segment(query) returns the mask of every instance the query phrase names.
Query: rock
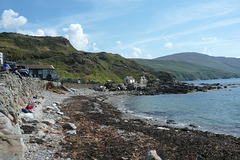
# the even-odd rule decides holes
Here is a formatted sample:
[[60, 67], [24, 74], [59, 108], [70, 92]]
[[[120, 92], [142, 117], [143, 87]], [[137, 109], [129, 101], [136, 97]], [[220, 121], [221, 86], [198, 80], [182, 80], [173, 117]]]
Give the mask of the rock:
[[157, 155], [156, 150], [151, 150], [149, 151], [148, 151], [146, 155], [145, 160], [163, 160]]
[[189, 126], [193, 128], [198, 128], [198, 125], [193, 123], [189, 124]]
[[41, 138], [45, 136], [45, 133], [41, 130], [39, 130], [33, 133], [36, 137]]
[[21, 126], [21, 128], [24, 132], [24, 134], [30, 134], [34, 131], [36, 127], [34, 125], [30, 124], [25, 124]]
[[70, 120], [70, 117], [65, 116], [61, 117], [68, 120]]
[[52, 102], [55, 103], [53, 104], [60, 105], [60, 102], [54, 101], [56, 102]]
[[60, 130], [52, 130], [51, 133], [56, 134], [62, 134], [62, 131]]
[[39, 123], [35, 126], [39, 129], [47, 129], [48, 127], [48, 125], [44, 123]]
[[70, 123], [65, 123], [63, 126], [64, 129], [67, 129], [74, 130], [78, 128], [74, 125], [76, 124]]
[[8, 133], [6, 134], [21, 134], [21, 129], [20, 131], [19, 125], [15, 126], [13, 126], [9, 118], [4, 115], [4, 114], [0, 112], [0, 131], [3, 130], [5, 130], [3, 131]]
[[57, 111], [55, 112], [60, 112], [60, 110], [56, 105], [54, 106], [47, 106], [46, 109], [48, 110]]
[[65, 133], [67, 134], [77, 134], [76, 131], [77, 130], [70, 130]]
[[59, 111], [58, 113], [57, 111], [57, 114], [62, 115], [64, 115], [64, 113]]
[[22, 113], [21, 116], [21, 118], [26, 120], [27, 119], [33, 119], [34, 117], [32, 113]]
[[167, 120], [166, 123], [169, 124], [176, 124], [176, 122], [175, 121], [170, 119], [171, 120]]
[[157, 129], [164, 130], [171, 130], [169, 128], [163, 127], [157, 127]]
[[22, 140], [21, 136], [14, 136], [10, 135], [12, 136], [1, 136], [0, 139], [1, 139], [0, 144], [0, 155], [1, 159], [3, 159], [16, 160], [23, 159], [24, 153], [26, 149], [26, 147], [23, 142], [23, 138]]
[[45, 119], [47, 120], [43, 120], [42, 123], [44, 123], [48, 125], [52, 125], [56, 123], [55, 120], [51, 119]]

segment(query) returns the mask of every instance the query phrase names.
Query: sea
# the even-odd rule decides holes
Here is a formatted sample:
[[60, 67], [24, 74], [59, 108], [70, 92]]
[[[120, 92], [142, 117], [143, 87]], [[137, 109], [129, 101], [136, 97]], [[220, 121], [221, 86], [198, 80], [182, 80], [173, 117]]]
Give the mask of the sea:
[[232, 135], [236, 137], [240, 137], [240, 77], [235, 79], [219, 79], [211, 80], [191, 81], [187, 81], [187, 83], [192, 83], [196, 85], [203, 83], [211, 84], [218, 83], [225, 85], [232, 84], [225, 88], [217, 90], [209, 90], [206, 92], [196, 92], [184, 94], [168, 94], [149, 96], [128, 96], [123, 99], [119, 102], [118, 106], [122, 106], [119, 108], [124, 111], [139, 117], [154, 121], [160, 124], [165, 125], [169, 125], [173, 127], [178, 127], [182, 128], [186, 127], [190, 128], [194, 126], [197, 130], [208, 131], [220, 134]]

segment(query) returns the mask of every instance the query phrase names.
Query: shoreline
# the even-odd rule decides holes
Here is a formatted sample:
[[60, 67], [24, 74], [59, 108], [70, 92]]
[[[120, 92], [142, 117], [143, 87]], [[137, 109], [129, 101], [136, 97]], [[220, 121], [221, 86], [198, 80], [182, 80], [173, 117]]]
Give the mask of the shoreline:
[[[174, 119], [159, 119], [155, 117], [151, 116], [149, 116], [139, 113], [139, 114], [133, 111], [131, 111], [124, 107], [120, 104], [122, 100], [123, 99], [129, 96], [136, 96], [134, 95], [126, 95], [122, 94], [124, 95], [117, 95], [108, 97], [108, 100], [104, 101], [114, 106], [119, 110], [124, 113], [125, 116], [123, 117], [131, 119], [132, 118], [138, 118], [152, 125], [157, 125], [166, 127], [171, 128], [177, 128], [179, 129], [186, 128], [199, 131], [207, 132], [211, 132], [214, 134], [219, 134], [228, 136], [232, 136], [238, 138], [240, 138], [240, 135], [236, 133], [232, 132], [228, 134], [226, 132], [222, 131], [223, 132], [219, 131], [209, 130], [205, 127], [204, 126], [200, 126], [197, 124], [189, 122], [190, 123], [180, 123], [182, 122], [177, 123]], [[149, 96], [150, 95], [146, 95], [144, 96]], [[170, 120], [170, 122], [167, 121]], [[189, 94], [191, 94], [190, 92]], [[143, 96], [145, 95], [141, 95]]]
[[[63, 102], [72, 107], [71, 112], [64, 110], [62, 111], [70, 117], [80, 119], [78, 116], [86, 118], [87, 117], [88, 121], [92, 122], [93, 130], [89, 129], [89, 123], [87, 127], [88, 134], [98, 139], [99, 134], [95, 132], [96, 128], [100, 133], [105, 128], [111, 128], [112, 132], [110, 135], [114, 135], [119, 138], [123, 138], [126, 146], [121, 152], [126, 152], [126, 149], [130, 149], [134, 146], [140, 145], [144, 148], [138, 148], [137, 151], [131, 151], [134, 152], [125, 156], [129, 159], [133, 158], [132, 154], [139, 154], [139, 159], [144, 159], [145, 153], [151, 149], [155, 149], [162, 159], [194, 159], [199, 156], [202, 157], [214, 159], [219, 159], [223, 158], [228, 159], [238, 159], [239, 155], [240, 145], [239, 146], [240, 138], [229, 135], [217, 134], [211, 132], [205, 131], [194, 130], [186, 128], [177, 128], [161, 125], [157, 125], [148, 121], [144, 121], [138, 117], [132, 116], [130, 117], [124, 113], [118, 110], [118, 108], [109, 103], [111, 98], [114, 98], [114, 95], [99, 95], [101, 96], [88, 97], [80, 96], [72, 97], [70, 103]], [[78, 136], [82, 134], [82, 130], [86, 129], [79, 122], [75, 120], [76, 126], [83, 127], [80, 131], [77, 128], [77, 135], [65, 135], [70, 139], [70, 143], [80, 140]], [[131, 142], [137, 139], [128, 137], [129, 134], [134, 134], [147, 139], [148, 143], [136, 141], [137, 143]], [[106, 142], [104, 139], [97, 142], [91, 142], [89, 145], [93, 147], [97, 151], [107, 154], [95, 145], [95, 144]], [[69, 152], [69, 156], [73, 156], [72, 147], [65, 147], [65, 151]], [[89, 152], [90, 155], [98, 159], [105, 159], [98, 156], [99, 154]], [[121, 145], [116, 147], [112, 146], [109, 148], [114, 148], [120, 151]], [[81, 157], [85, 155], [81, 153], [74, 153]], [[119, 132], [124, 132], [124, 135], [116, 135]], [[111, 152], [112, 157], [116, 157], [117, 155]], [[127, 145], [129, 140], [132, 145]], [[111, 141], [110, 145], [116, 143]], [[151, 141], [152, 146], [150, 148], [149, 145]], [[75, 147], [79, 147], [78, 143]], [[105, 148], [109, 146], [101, 146]], [[105, 136], [103, 134], [99, 137]], [[82, 145], [81, 149], [85, 147]], [[125, 94], [120, 96], [126, 96]], [[79, 107], [75, 107], [76, 104]], [[120, 155], [124, 156], [124, 154]]]
[[[232, 159], [238, 159], [240, 152], [240, 138], [227, 135], [216, 134], [202, 131], [183, 128], [175, 128], [167, 126], [159, 125], [143, 120], [136, 116], [120, 111], [114, 103], [114, 98], [125, 97], [129, 95], [125, 92], [100, 92], [85, 88], [77, 89], [76, 95], [69, 94], [61, 95], [47, 91], [42, 94], [47, 97], [42, 107], [44, 117], [55, 119], [56, 123], [41, 129], [45, 134], [40, 138], [34, 134], [30, 139], [26, 139], [27, 147], [26, 157], [32, 159], [38, 159], [37, 157], [62, 160], [79, 159], [145, 159], [145, 154], [150, 150], [156, 150], [159, 156], [163, 159]], [[56, 106], [63, 113], [60, 115], [55, 111], [51, 109], [47, 112], [44, 111], [56, 102], [57, 100], [60, 104]], [[62, 128], [65, 123], [72, 123], [78, 128], [71, 130]]]

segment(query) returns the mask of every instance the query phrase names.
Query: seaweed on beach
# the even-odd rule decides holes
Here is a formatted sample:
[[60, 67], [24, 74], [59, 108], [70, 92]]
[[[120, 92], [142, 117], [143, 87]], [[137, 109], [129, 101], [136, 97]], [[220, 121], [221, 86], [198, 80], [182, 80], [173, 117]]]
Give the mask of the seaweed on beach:
[[158, 126], [151, 125], [140, 119], [123, 119], [123, 113], [119, 111], [113, 106], [107, 103], [104, 103], [102, 97], [95, 98], [80, 96], [76, 96], [65, 102], [61, 109], [70, 120], [65, 121], [73, 123], [77, 126], [77, 135], [65, 135], [65, 139], [61, 144], [63, 148], [63, 151], [68, 153], [68, 157], [75, 159], [100, 159], [104, 160], [109, 159], [145, 159], [145, 155], [147, 151], [154, 149], [162, 159], [227, 159], [231, 160], [238, 159], [240, 154], [240, 139], [232, 136], [215, 134], [208, 132], [187, 129], [169, 128], [169, 130], [162, 130], [157, 128]]

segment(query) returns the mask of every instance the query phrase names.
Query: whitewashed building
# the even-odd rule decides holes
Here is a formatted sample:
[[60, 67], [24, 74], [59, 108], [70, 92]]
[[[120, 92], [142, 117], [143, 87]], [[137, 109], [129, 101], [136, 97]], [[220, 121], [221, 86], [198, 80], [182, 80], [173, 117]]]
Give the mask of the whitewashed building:
[[128, 83], [132, 84], [135, 83], [135, 79], [131, 76], [126, 76], [124, 79], [124, 83]]

